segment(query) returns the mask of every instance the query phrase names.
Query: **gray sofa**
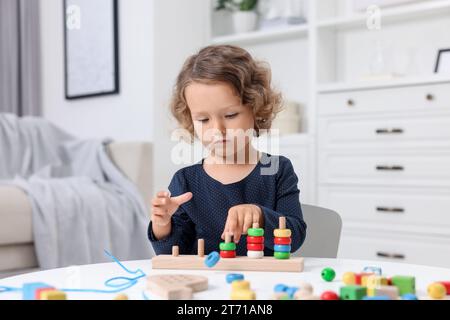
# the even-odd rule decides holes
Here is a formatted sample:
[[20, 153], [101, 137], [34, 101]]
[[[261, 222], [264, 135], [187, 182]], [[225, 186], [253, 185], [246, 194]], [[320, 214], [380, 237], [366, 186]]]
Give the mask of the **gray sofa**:
[[[27, 196], [21, 189], [14, 187], [0, 186], [0, 278], [16, 274], [33, 271], [39, 268], [34, 249], [32, 227], [32, 214], [30, 201]], [[123, 143], [111, 143], [108, 147], [108, 152], [112, 160], [117, 166], [139, 189], [144, 199], [150, 199], [152, 191], [152, 151], [151, 144], [146, 142], [125, 142]]]

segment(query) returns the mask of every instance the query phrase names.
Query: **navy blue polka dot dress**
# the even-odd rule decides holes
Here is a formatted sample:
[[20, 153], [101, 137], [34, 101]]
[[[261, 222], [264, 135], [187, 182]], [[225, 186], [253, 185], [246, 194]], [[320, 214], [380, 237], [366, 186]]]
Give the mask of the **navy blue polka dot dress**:
[[[163, 239], [157, 240], [153, 234], [151, 221], [148, 230], [148, 236], [156, 254], [171, 254], [172, 246], [179, 245], [180, 254], [197, 254], [197, 239], [203, 238], [205, 242], [205, 254], [219, 250], [219, 245], [230, 208], [240, 204], [254, 204], [259, 206], [264, 214], [265, 244], [264, 255], [273, 255], [273, 230], [278, 228], [279, 216], [285, 216], [287, 226], [292, 232], [292, 252], [298, 250], [305, 240], [307, 226], [303, 219], [299, 198], [298, 180], [290, 160], [283, 156], [278, 156], [262, 153], [262, 157], [250, 174], [240, 181], [229, 184], [223, 184], [207, 174], [203, 167], [203, 160], [191, 166], [178, 170], [173, 177], [169, 187], [172, 196], [177, 196], [187, 192], [193, 192], [193, 198], [179, 207], [172, 217], [172, 230], [170, 235]], [[246, 237], [242, 236], [237, 246], [236, 253], [242, 256], [247, 254]]]

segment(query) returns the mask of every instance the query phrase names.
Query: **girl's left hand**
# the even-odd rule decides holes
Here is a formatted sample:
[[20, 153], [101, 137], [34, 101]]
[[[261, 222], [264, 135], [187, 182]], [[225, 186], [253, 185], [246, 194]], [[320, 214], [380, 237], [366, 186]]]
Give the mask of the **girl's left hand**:
[[228, 215], [224, 230], [221, 237], [223, 239], [225, 239], [225, 233], [228, 232], [233, 234], [235, 243], [238, 243], [242, 234], [246, 234], [248, 229], [252, 227], [253, 223], [258, 223], [260, 228], [263, 228], [264, 220], [264, 216], [262, 211], [260, 207], [256, 205], [252, 204], [242, 204], [229, 208]]

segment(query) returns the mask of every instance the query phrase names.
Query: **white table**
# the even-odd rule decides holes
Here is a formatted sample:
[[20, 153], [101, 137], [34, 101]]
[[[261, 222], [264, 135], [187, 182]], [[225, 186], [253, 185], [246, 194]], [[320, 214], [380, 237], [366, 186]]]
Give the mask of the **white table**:
[[[319, 295], [326, 290], [333, 290], [339, 294], [339, 288], [344, 285], [340, 280], [343, 273], [348, 271], [359, 272], [366, 266], [377, 266], [382, 268], [383, 274], [389, 277], [395, 275], [411, 275], [416, 277], [417, 296], [425, 299], [427, 286], [434, 281], [450, 281], [450, 269], [409, 264], [355, 260], [305, 258], [305, 269], [303, 273], [267, 272], [242, 272], [247, 280], [251, 281], [251, 286], [256, 293], [258, 299], [270, 299], [275, 285], [281, 283], [291, 286], [297, 286], [300, 280], [308, 282], [313, 285], [315, 293]], [[21, 287], [23, 283], [32, 282], [43, 282], [57, 288], [69, 288], [109, 289], [103, 285], [107, 279], [119, 276], [130, 276], [115, 262], [41, 271], [8, 278], [0, 280], [0, 286]], [[194, 294], [194, 299], [230, 299], [230, 285], [226, 283], [225, 278], [227, 271], [210, 270], [206, 271], [184, 270], [152, 270], [150, 260], [122, 262], [130, 270], [141, 269], [146, 275], [176, 273], [207, 275], [209, 282], [209, 290]], [[145, 289], [146, 285], [146, 277], [139, 279], [136, 285], [124, 291], [130, 299], [160, 299]], [[105, 300], [113, 299], [117, 294], [91, 293], [78, 293], [69, 292], [68, 299], [86, 300], [87, 299]], [[332, 267], [336, 272], [336, 279], [332, 282], [326, 282], [321, 279], [321, 270], [326, 267]], [[22, 299], [21, 292], [5, 292], [0, 294], [0, 299]], [[77, 283], [77, 275], [81, 281]]]

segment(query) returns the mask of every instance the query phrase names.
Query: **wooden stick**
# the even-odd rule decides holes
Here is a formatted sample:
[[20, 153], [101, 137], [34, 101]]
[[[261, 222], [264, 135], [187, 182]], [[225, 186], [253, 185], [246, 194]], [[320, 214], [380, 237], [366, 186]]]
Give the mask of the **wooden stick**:
[[225, 242], [228, 243], [232, 242], [232, 234], [228, 232], [226, 232], [225, 237]]
[[279, 217], [279, 229], [286, 229], [286, 219], [283, 215], [282, 217]]
[[252, 225], [252, 228], [257, 229], [255, 228], [259, 228], [259, 223], [258, 222], [254, 222]]
[[177, 246], [172, 246], [172, 256], [174, 257], [178, 257], [179, 255], [179, 247]]
[[205, 254], [203, 253], [205, 252], [204, 245], [204, 239], [198, 239], [198, 256], [200, 257], [204, 257]]

